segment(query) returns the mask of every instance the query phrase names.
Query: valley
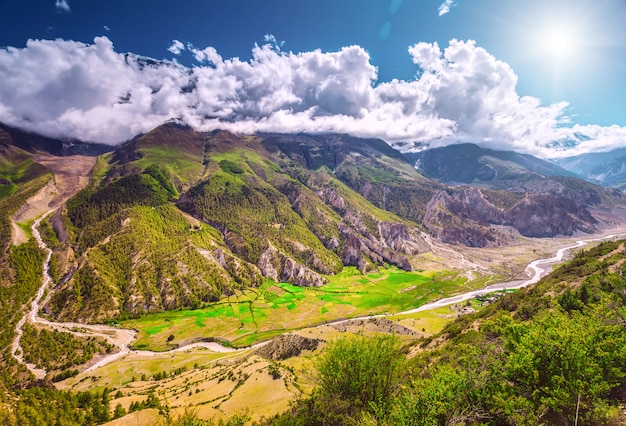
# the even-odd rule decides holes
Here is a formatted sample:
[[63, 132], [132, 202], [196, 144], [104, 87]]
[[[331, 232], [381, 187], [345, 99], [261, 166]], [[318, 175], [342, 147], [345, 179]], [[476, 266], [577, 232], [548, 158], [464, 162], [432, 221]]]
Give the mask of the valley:
[[[49, 264], [51, 252], [42, 240], [37, 227], [52, 211], [36, 219], [32, 226], [32, 234], [47, 255], [44, 266], [43, 282], [29, 312], [18, 323], [12, 353], [19, 361], [24, 360], [15, 353], [24, 353], [19, 342], [25, 322], [82, 337], [97, 337], [107, 340], [116, 348], [111, 354], [97, 356], [79, 369], [84, 370], [75, 377], [58, 383], [59, 389], [88, 390], [111, 388], [127, 396], [117, 400], [127, 411], [131, 404], [151, 394], [155, 379], [159, 384], [158, 398], [170, 401], [173, 413], [191, 406], [204, 407], [196, 412], [203, 418], [228, 417], [243, 412], [254, 412], [251, 418], [257, 420], [285, 410], [290, 400], [309, 392], [312, 385], [308, 377], [309, 361], [300, 354], [286, 362], [275, 364], [255, 354], [256, 350], [283, 336], [299, 335], [314, 341], [324, 341], [348, 331], [362, 333], [384, 332], [376, 320], [387, 317], [395, 332], [405, 336], [406, 342], [436, 333], [453, 317], [448, 306], [461, 304], [478, 296], [511, 288], [518, 289], [537, 282], [551, 265], [562, 261], [565, 253], [591, 242], [613, 239], [616, 235], [606, 235], [560, 248], [553, 258], [533, 260], [525, 269], [530, 279], [506, 283], [491, 284], [481, 274], [489, 271], [488, 265], [482, 266], [467, 260], [464, 253], [430, 240], [432, 254], [446, 255], [448, 265], [456, 257], [459, 276], [452, 272], [406, 272], [390, 266], [370, 274], [362, 274], [354, 268], [347, 268], [323, 287], [305, 289], [284, 283], [267, 283], [255, 290], [244, 291], [200, 310], [186, 310], [146, 316], [138, 320], [125, 321], [116, 327], [49, 321], [39, 316], [40, 303], [51, 281]], [[26, 364], [36, 379], [44, 379], [47, 371], [30, 364]], [[568, 240], [560, 239], [544, 245], [546, 251], [565, 244]], [[188, 391], [195, 396], [178, 405], [175, 401]], [[273, 368], [282, 379], [278, 383], [265, 372]], [[226, 386], [219, 385], [225, 376], [236, 377]], [[451, 297], [439, 298], [457, 293], [465, 288], [476, 289]], [[254, 394], [253, 404], [233, 401], [245, 400]], [[130, 423], [139, 416], [140, 411], [125, 420]], [[207, 337], [229, 345], [207, 341]]]
[[[318, 359], [339, 340], [393, 336], [413, 363], [446, 344], [465, 318], [480, 318], [534, 288], [554, 268], [556, 275], [585, 244], [595, 247], [626, 234], [623, 218], [624, 196], [576, 180], [553, 183], [521, 195], [501, 188], [449, 187], [419, 174], [401, 155], [380, 140], [362, 140], [341, 135], [236, 135], [226, 132], [201, 133], [170, 122], [110, 152], [95, 156], [35, 154], [12, 147], [16, 166], [29, 171], [34, 185], [8, 215], [17, 230], [6, 236], [7, 273], [32, 286], [29, 298], [12, 312], [8, 365], [27, 389], [43, 385], [75, 395], [99, 394], [118, 424], [174, 419], [190, 412], [202, 419], [245, 419], [249, 423], [268, 421], [301, 401], [316, 397]], [[523, 207], [531, 227], [501, 219]], [[551, 223], [549, 235], [532, 235], [547, 223]], [[104, 412], [99, 423], [112, 417]]]
[[[532, 261], [526, 269], [530, 279], [521, 282], [492, 284], [487, 287], [430, 303], [422, 304], [424, 299], [412, 302], [423, 306], [401, 312], [369, 315], [348, 320], [331, 321], [325, 325], [317, 312], [297, 312], [295, 303], [306, 303], [298, 295], [304, 293], [302, 289], [284, 284], [276, 284], [260, 289], [259, 293], [283, 290], [283, 301], [280, 296], [270, 299], [274, 305], [286, 304], [294, 305], [275, 316], [290, 324], [291, 330], [284, 327], [274, 332], [264, 333], [256, 331], [254, 339], [265, 339], [263, 343], [250, 346], [254, 340], [243, 339], [244, 348], [232, 349], [213, 342], [180, 343], [170, 342], [159, 343], [162, 339], [159, 334], [175, 335], [178, 328], [189, 331], [194, 328], [185, 317], [198, 324], [197, 338], [208, 335], [212, 337], [229, 328], [222, 323], [237, 312], [241, 315], [235, 320], [243, 325], [246, 319], [236, 307], [249, 304], [251, 312], [258, 309], [257, 316], [265, 316], [259, 308], [253, 307], [253, 302], [241, 295], [232, 303], [228, 300], [207, 310], [175, 312], [121, 324], [142, 330], [139, 334], [125, 328], [49, 322], [36, 315], [37, 299], [33, 304], [33, 309], [23, 319], [74, 334], [90, 334], [108, 339], [118, 347], [117, 352], [88, 364], [82, 373], [57, 385], [60, 389], [87, 390], [111, 388], [128, 396], [117, 399], [129, 410], [131, 403], [150, 395], [155, 381], [159, 383], [158, 397], [171, 402], [170, 408], [176, 412], [190, 406], [203, 407], [196, 412], [203, 418], [229, 416], [248, 411], [255, 413], [251, 418], [257, 420], [286, 409], [290, 400], [310, 391], [309, 361], [300, 354], [277, 365], [255, 354], [258, 348], [272, 344], [271, 335], [299, 336], [324, 341], [349, 331], [363, 333], [384, 332], [376, 320], [387, 317], [397, 327], [395, 333], [406, 336], [407, 342], [421, 336], [434, 334], [451, 318], [449, 305], [456, 305], [481, 295], [512, 287], [521, 288], [537, 282], [546, 272], [546, 268], [563, 260], [565, 253], [587, 244], [607, 239], [615, 239], [616, 235], [606, 235], [560, 248], [554, 257]], [[323, 304], [310, 303], [318, 309], [329, 303], [345, 304], [354, 307], [347, 299], [358, 293], [371, 304], [370, 309], [390, 307], [384, 303], [391, 295], [412, 292], [429, 293], [415, 284], [432, 279], [420, 274], [416, 277], [394, 270], [366, 276], [371, 280], [392, 288], [388, 293], [376, 285], [378, 298], [362, 289], [366, 278], [360, 278], [356, 287], [349, 277], [355, 273], [348, 271], [342, 281], [346, 287], [337, 287], [329, 284], [317, 295]], [[448, 288], [438, 288], [435, 292], [439, 295], [454, 293], [461, 287], [457, 281]], [[221, 327], [207, 327], [203, 322], [211, 318], [220, 318]], [[181, 405], [175, 402], [188, 391], [194, 395]], [[276, 383], [267, 373], [272, 367], [282, 379]], [[28, 366], [36, 377], [43, 378], [45, 371]], [[220, 385], [225, 376], [233, 377], [226, 386]], [[220, 338], [239, 345], [239, 339], [227, 340], [228, 333]], [[400, 310], [409, 305], [397, 305], [388, 311]], [[433, 325], [429, 318], [439, 318], [439, 325]], [[138, 412], [125, 420], [131, 422], [139, 416]], [[253, 404], [241, 402], [254, 395]], [[33, 224], [33, 233], [39, 241], [38, 232]], [[258, 304], [268, 304], [258, 298], [253, 300]], [[311, 328], [303, 324], [323, 323]], [[560, 240], [552, 243], [563, 245], [566, 241]], [[156, 353], [142, 348], [160, 349]], [[419, 332], [419, 327], [428, 323], [428, 330], [423, 326]], [[360, 315], [358, 309], [352, 314]], [[44, 285], [38, 295], [43, 294]], [[130, 349], [131, 345], [141, 349]]]

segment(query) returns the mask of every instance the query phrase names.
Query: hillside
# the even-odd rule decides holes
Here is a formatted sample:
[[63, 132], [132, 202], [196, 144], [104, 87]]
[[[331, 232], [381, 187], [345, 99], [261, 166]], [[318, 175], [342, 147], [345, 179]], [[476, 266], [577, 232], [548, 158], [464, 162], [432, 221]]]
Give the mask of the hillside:
[[[484, 225], [503, 225], [515, 229], [522, 235], [532, 237], [546, 237], [558, 235], [571, 235], [577, 232], [592, 233], [603, 226], [603, 219], [610, 210], [618, 213], [626, 204], [626, 197], [620, 191], [602, 187], [580, 179], [576, 175], [553, 164], [528, 155], [485, 149], [472, 144], [459, 144], [405, 155], [426, 175], [441, 182], [456, 185], [455, 189], [437, 193], [428, 208], [429, 215], [424, 222], [427, 228], [444, 241], [472, 246], [486, 246], [498, 241], [508, 242], [513, 236], [490, 228], [490, 232], [485, 232]], [[474, 226], [468, 226], [467, 219], [473, 222]], [[473, 185], [469, 189], [461, 185]]]
[[484, 148], [474, 144], [466, 143], [430, 149], [415, 153], [406, 153], [405, 155], [417, 169], [433, 179], [452, 184], [474, 184], [489, 187], [495, 189], [507, 189], [515, 180], [519, 184], [529, 184], [546, 176], [552, 177], [556, 176], [579, 177], [576, 173], [569, 171], [554, 164], [529, 155], [510, 151], [500, 151]]
[[621, 148], [612, 151], [599, 153], [589, 153], [555, 160], [555, 163], [561, 167], [585, 177], [588, 180], [606, 186], [614, 187], [623, 190], [626, 186], [626, 148]]
[[[53, 275], [58, 289], [43, 309], [56, 319], [98, 322], [175, 309], [198, 307], [243, 288], [256, 287], [266, 279], [304, 286], [320, 286], [345, 266], [354, 266], [364, 272], [389, 263], [409, 272], [419, 267], [413, 256], [430, 249], [420, 233], [422, 229], [444, 242], [475, 247], [495, 247], [512, 244], [518, 236], [541, 237], [593, 232], [602, 224], [589, 209], [612, 207], [623, 202], [622, 198], [571, 178], [553, 177], [548, 185], [527, 193], [471, 188], [449, 188], [418, 173], [401, 154], [379, 139], [359, 139], [344, 135], [291, 135], [269, 134], [243, 136], [221, 131], [202, 133], [171, 121], [126, 143], [100, 160], [96, 179], [68, 203], [67, 207], [49, 220], [56, 237], [48, 241], [54, 249]], [[547, 171], [548, 166], [541, 164], [534, 168]], [[35, 136], [24, 134], [26, 142]]]
[[[625, 419], [623, 411], [626, 370], [624, 315], [625, 303], [623, 278], [626, 240], [603, 243], [579, 254], [532, 287], [503, 297], [475, 313], [463, 316], [445, 327], [442, 332], [413, 345], [402, 346], [401, 342], [382, 335], [372, 338], [340, 338], [319, 356], [317, 377], [321, 384], [308, 399], [295, 403], [287, 412], [262, 424], [271, 425], [351, 424], [366, 421], [381, 425], [412, 424], [480, 424], [495, 425], [538, 424], [564, 425], [581, 424], [624, 424]], [[368, 355], [385, 362], [375, 364], [368, 362]], [[365, 374], [369, 381], [358, 382]], [[350, 385], [355, 382], [362, 383], [357, 388]]]
[[[74, 259], [60, 259], [55, 272], [60, 286], [45, 310], [61, 320], [98, 321], [184, 307], [197, 307], [242, 288], [258, 286], [265, 278], [307, 286], [319, 286], [327, 281], [323, 276], [336, 274], [345, 266], [355, 266], [365, 271], [387, 263], [412, 271], [411, 256], [427, 248], [415, 226], [395, 215], [374, 206], [334, 177], [323, 162], [306, 168], [274, 148], [277, 143], [274, 136], [239, 137], [226, 132], [200, 133], [171, 122], [127, 143], [113, 154], [103, 180], [96, 182], [68, 203], [66, 219], [58, 224], [75, 254]], [[400, 162], [408, 174], [416, 174], [402, 158], [381, 141], [377, 146], [396, 157], [388, 157], [373, 148], [368, 148], [387, 161]]]

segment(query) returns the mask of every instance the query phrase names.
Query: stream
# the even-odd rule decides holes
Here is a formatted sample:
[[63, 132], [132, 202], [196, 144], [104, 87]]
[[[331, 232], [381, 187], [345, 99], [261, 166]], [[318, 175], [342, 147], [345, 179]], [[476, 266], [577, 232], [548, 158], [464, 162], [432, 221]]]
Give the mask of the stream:
[[[157, 352], [131, 349], [132, 342], [136, 339], [137, 331], [103, 325], [96, 325], [76, 323], [63, 323], [49, 321], [39, 316], [41, 302], [52, 279], [50, 273], [50, 262], [52, 251], [43, 241], [37, 228], [42, 220], [55, 211], [51, 210], [33, 222], [32, 229], [33, 235], [39, 246], [45, 253], [45, 261], [42, 267], [42, 284], [30, 305], [30, 309], [18, 322], [15, 329], [16, 336], [12, 344], [11, 352], [13, 357], [20, 363], [26, 366], [31, 373], [38, 379], [43, 379], [47, 374], [46, 370], [25, 362], [21, 345], [21, 339], [26, 322], [48, 326], [59, 331], [72, 333], [77, 336], [88, 337], [92, 336], [102, 338], [119, 349], [116, 352], [102, 356], [96, 356], [85, 371], [91, 371], [103, 366], [131, 353], [147, 356], [184, 351], [194, 348], [203, 347], [215, 352], [231, 352], [247, 350], [252, 348], [232, 349], [214, 342], [197, 342], [164, 352]], [[528, 265], [525, 270], [530, 279], [523, 281], [517, 281], [493, 284], [478, 290], [471, 291], [455, 296], [446, 298], [431, 302], [414, 309], [394, 314], [385, 314], [340, 320], [320, 325], [325, 326], [366, 319], [386, 317], [392, 315], [409, 314], [429, 310], [463, 302], [478, 296], [505, 289], [519, 289], [538, 282], [547, 272], [549, 266], [562, 261], [565, 253], [570, 250], [581, 247], [590, 242], [612, 239], [626, 234], [618, 234], [593, 239], [579, 240], [575, 244], [559, 249], [554, 257], [535, 260]], [[266, 340], [251, 347], [257, 348], [270, 342]]]

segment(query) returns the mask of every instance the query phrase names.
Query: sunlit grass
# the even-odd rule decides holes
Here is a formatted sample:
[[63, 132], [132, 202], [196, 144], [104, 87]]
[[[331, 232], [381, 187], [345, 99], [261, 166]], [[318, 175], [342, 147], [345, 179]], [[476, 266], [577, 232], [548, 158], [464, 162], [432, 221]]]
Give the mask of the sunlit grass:
[[236, 347], [247, 346], [289, 331], [326, 323], [340, 319], [404, 311], [455, 292], [465, 283], [465, 278], [457, 278], [452, 272], [406, 272], [394, 267], [381, 268], [378, 272], [362, 274], [354, 267], [347, 267], [340, 273], [329, 278], [331, 283], [322, 287], [298, 287], [290, 284], [268, 281], [259, 288], [243, 290], [201, 309], [173, 311], [148, 315], [139, 319], [124, 321], [122, 325], [140, 330], [135, 346], [140, 349], [167, 350], [180, 343], [185, 343], [197, 339], [211, 339], [229, 343]]

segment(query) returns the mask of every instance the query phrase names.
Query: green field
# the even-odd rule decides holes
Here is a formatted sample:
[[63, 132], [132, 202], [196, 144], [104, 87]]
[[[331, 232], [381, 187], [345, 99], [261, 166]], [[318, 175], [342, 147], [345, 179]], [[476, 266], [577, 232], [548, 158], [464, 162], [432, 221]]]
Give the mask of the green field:
[[[340, 319], [386, 313], [395, 313], [417, 307], [429, 301], [449, 295], [465, 283], [463, 278], [458, 278], [450, 272], [406, 272], [394, 267], [382, 268], [376, 273], [362, 274], [355, 268], [347, 267], [339, 274], [329, 277], [330, 283], [322, 287], [297, 287], [290, 284], [268, 281], [259, 288], [248, 289], [197, 310], [180, 310], [148, 315], [137, 319], [122, 322], [122, 326], [140, 330], [135, 346], [138, 349], [165, 350], [170, 349], [178, 344], [196, 339], [213, 339], [238, 347], [250, 345], [288, 331], [325, 323]], [[473, 285], [480, 286], [481, 281], [477, 280]]]

